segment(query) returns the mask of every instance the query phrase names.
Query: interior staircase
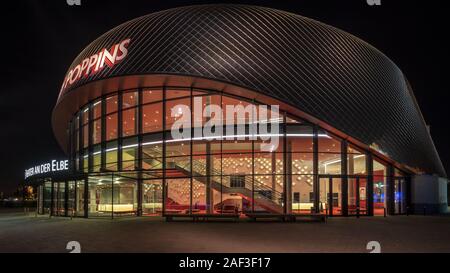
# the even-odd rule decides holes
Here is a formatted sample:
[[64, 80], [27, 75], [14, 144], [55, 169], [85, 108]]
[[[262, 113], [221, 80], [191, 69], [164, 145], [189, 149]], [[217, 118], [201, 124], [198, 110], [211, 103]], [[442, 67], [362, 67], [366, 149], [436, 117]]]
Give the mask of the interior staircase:
[[[232, 185], [231, 180], [231, 176], [221, 176], [221, 172], [211, 167], [210, 176], [206, 176], [207, 171], [205, 162], [193, 159], [192, 162], [192, 175], [198, 181], [205, 184], [210, 183], [211, 188], [223, 193], [233, 194], [237, 194], [250, 202], [254, 199], [255, 205], [256, 205], [269, 212], [278, 213], [282, 213], [283, 209], [282, 205], [283, 201], [283, 194], [255, 179], [253, 184], [253, 179], [251, 175], [245, 175], [243, 183], [234, 183], [239, 185]], [[159, 158], [162, 153], [162, 149], [154, 147], [150, 149], [145, 149], [145, 157], [144, 162], [153, 166], [156, 165], [163, 165]], [[179, 171], [188, 176], [191, 176], [191, 170], [190, 161], [185, 161], [183, 162], [167, 162], [166, 169], [174, 169]]]

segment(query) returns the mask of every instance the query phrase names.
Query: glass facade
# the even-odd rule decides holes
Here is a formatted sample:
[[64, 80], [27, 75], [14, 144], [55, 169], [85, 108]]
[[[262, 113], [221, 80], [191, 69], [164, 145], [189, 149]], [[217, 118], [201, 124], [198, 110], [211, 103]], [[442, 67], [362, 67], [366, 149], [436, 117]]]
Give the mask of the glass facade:
[[386, 212], [384, 212], [387, 208], [388, 192], [387, 181], [386, 176], [387, 178], [387, 166], [381, 162], [377, 160], [373, 160], [373, 191], [374, 195], [373, 197], [374, 211], [374, 215], [378, 216], [382, 216]]
[[[352, 144], [311, 123], [282, 112], [277, 115], [269, 109], [265, 119], [252, 120], [251, 106], [260, 104], [218, 92], [184, 88], [163, 87], [159, 88], [144, 88], [120, 91], [91, 102], [74, 115], [70, 125], [70, 159], [75, 172], [86, 179], [53, 184], [50, 190], [53, 194], [55, 205], [48, 204], [47, 185], [43, 188], [42, 211], [53, 206], [53, 214], [96, 217], [110, 217], [126, 215], [203, 214], [247, 213], [252, 212], [295, 214], [323, 213], [334, 216], [343, 215], [382, 215], [387, 207], [388, 197], [388, 165]], [[252, 126], [270, 122], [272, 126], [278, 126], [279, 130], [269, 134], [278, 138], [278, 145], [273, 145], [267, 151], [268, 140], [252, 137]], [[395, 213], [402, 213], [406, 210], [405, 183], [399, 178], [394, 187]], [[171, 129], [180, 124], [178, 132], [183, 138], [173, 138]], [[208, 130], [218, 136], [213, 141], [201, 133]], [[213, 116], [223, 121], [223, 126], [214, 126], [211, 121]], [[242, 130], [226, 124], [231, 120], [241, 125]], [[219, 106], [224, 111], [216, 112], [213, 106]], [[238, 113], [233, 113], [232, 109], [241, 109]], [[196, 130], [200, 130], [200, 136], [196, 135]]]

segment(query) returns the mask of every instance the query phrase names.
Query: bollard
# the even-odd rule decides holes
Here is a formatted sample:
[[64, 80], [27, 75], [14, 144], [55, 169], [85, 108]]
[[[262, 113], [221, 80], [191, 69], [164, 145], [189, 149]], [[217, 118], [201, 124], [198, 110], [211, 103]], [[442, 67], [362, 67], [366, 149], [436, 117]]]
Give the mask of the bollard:
[[360, 209], [358, 206], [356, 209], [357, 216], [356, 214], [357, 218], [361, 217], [360, 216]]
[[387, 215], [387, 212], [385, 207], [383, 208], [384, 210], [384, 217], [388, 216]]

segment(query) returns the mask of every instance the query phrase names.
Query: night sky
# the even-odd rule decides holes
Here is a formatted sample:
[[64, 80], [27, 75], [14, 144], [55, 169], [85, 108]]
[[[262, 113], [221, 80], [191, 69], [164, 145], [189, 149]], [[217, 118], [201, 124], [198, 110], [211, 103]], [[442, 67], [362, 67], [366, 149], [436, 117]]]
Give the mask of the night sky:
[[[2, 1], [1, 27], [2, 31], [2, 86], [0, 90], [0, 121], [1, 125], [0, 138], [2, 148], [0, 154], [0, 191], [7, 195], [14, 191], [23, 180], [24, 169], [54, 159], [63, 159], [65, 156], [56, 141], [51, 128], [51, 115], [62, 81], [67, 69], [75, 57], [93, 40], [112, 28], [133, 18], [164, 9], [191, 4], [214, 3], [214, 1], [190, 1], [150, 0], [144, 1], [116, 0], [81, 0], [81, 6], [68, 6], [65, 0], [31, 0], [27, 1]], [[382, 6], [368, 6], [365, 0], [292, 0], [290, 1], [216, 1], [216, 3], [244, 3], [271, 7], [288, 11], [309, 17], [337, 27], [361, 38], [379, 49], [395, 62], [409, 79], [426, 121], [431, 127], [431, 134], [446, 170], [450, 172], [450, 148], [447, 135], [449, 113], [448, 106], [450, 97], [448, 83], [449, 46], [447, 41], [449, 9], [440, 1], [381, 0]]]

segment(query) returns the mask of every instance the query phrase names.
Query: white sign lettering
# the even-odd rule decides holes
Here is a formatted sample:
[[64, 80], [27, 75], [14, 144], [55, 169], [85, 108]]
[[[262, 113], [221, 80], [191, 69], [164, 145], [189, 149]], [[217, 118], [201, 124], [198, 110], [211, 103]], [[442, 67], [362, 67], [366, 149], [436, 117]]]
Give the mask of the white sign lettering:
[[25, 170], [25, 179], [28, 179], [27, 178], [35, 175], [53, 172], [57, 172], [64, 171], [68, 170], [69, 168], [68, 160], [59, 160], [61, 161], [55, 160], [50, 161], [52, 162], [42, 164]]

